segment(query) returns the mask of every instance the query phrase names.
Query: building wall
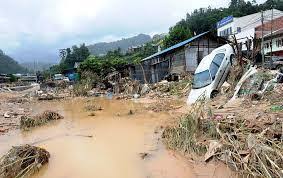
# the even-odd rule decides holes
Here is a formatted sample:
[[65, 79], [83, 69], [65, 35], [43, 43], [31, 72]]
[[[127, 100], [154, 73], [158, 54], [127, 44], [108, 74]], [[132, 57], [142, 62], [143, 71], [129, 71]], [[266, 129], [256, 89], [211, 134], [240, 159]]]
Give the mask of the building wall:
[[283, 29], [283, 16], [275, 19], [274, 19], [272, 23], [271, 22], [271, 21], [266, 22], [262, 25], [259, 26], [255, 28], [256, 38], [260, 39], [261, 37], [262, 39], [262, 31], [263, 29], [263, 34], [264, 36], [270, 34], [271, 32], [271, 27], [272, 25], [272, 30], [274, 31], [278, 30]]
[[151, 83], [155, 83], [160, 81], [160, 80], [164, 79], [165, 76], [169, 74], [169, 60], [164, 60], [166, 61], [163, 61], [159, 63], [155, 64], [151, 66]]
[[[142, 81], [140, 82], [145, 83], [145, 79], [146, 78], [146, 81], [151, 83], [152, 81], [151, 74], [150, 61], [145, 61], [141, 63], [141, 65], [130, 66], [129, 68], [129, 72], [130, 78], [133, 78], [131, 79]], [[144, 79], [144, 75], [145, 77]]]
[[[272, 50], [273, 54], [277, 55], [275, 54], [277, 53], [278, 55], [282, 54], [283, 50], [283, 32], [280, 36], [273, 38], [272, 43]], [[269, 39], [264, 41], [264, 54], [266, 55], [270, 53], [271, 53], [271, 39]]]
[[171, 57], [170, 73], [177, 73], [179, 74], [185, 71], [185, 65], [186, 67], [185, 58], [185, 51], [183, 47], [182, 49], [179, 49], [181, 50], [175, 52], [175, 53], [167, 55], [169, 56], [170, 59]]
[[[232, 35], [240, 33], [250, 29], [253, 29], [261, 25], [261, 12], [253, 14], [250, 15], [237, 18], [233, 18], [233, 21], [217, 29], [217, 33], [219, 37], [220, 36], [220, 32], [226, 29], [232, 28]], [[263, 15], [264, 15], [264, 21], [266, 22], [271, 20], [272, 15], [272, 11], [270, 10], [266, 11], [265, 11]], [[273, 11], [273, 18], [275, 19], [283, 16], [283, 12], [275, 9]]]
[[[203, 58], [203, 57], [207, 55], [216, 48], [226, 43], [223, 39], [216, 38], [211, 35], [207, 35], [199, 38], [188, 44], [178, 48], [170, 51], [164, 54], [147, 60], [142, 62], [146, 76], [147, 82], [153, 83], [161, 81], [167, 75], [171, 73], [178, 73], [178, 74], [186, 72], [194, 73], [194, 72], [197, 67], [199, 63]], [[141, 80], [139, 81], [144, 82], [142, 68], [138, 65], [130, 67], [130, 75], [132, 79]]]

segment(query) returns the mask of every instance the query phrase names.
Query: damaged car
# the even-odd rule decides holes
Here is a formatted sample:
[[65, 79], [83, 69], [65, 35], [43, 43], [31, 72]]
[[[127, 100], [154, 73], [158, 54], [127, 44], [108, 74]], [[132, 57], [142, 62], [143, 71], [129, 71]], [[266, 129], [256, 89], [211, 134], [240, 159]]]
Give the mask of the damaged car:
[[234, 58], [234, 51], [232, 45], [226, 44], [214, 50], [208, 55], [203, 58], [196, 70], [194, 76], [192, 89], [188, 97], [187, 102], [188, 104], [192, 104], [201, 99], [206, 99], [215, 97], [218, 92], [220, 88], [227, 78], [229, 72]]

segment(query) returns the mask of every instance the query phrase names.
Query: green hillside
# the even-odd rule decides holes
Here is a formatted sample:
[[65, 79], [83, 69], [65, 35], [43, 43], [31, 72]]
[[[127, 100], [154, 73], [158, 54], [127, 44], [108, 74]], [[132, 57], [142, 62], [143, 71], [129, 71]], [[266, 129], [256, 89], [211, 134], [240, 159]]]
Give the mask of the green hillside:
[[27, 70], [16, 62], [14, 59], [4, 54], [4, 53], [1, 49], [0, 51], [0, 74], [10, 74], [19, 73], [23, 73], [27, 72]]

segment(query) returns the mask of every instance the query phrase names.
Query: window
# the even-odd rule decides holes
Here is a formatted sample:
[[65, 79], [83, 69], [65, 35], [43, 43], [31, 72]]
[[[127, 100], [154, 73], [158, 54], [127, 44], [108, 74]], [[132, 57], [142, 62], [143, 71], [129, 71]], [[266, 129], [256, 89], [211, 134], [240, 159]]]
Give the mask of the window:
[[210, 66], [210, 71], [212, 79], [213, 80], [214, 80], [219, 68], [220, 68], [220, 67], [225, 56], [225, 54], [223, 53], [219, 53], [218, 55], [217, 53], [212, 61], [211, 65]]
[[224, 36], [222, 37], [228, 36], [232, 34], [232, 27], [230, 27], [224, 30], [220, 31], [220, 36]]
[[192, 85], [193, 89], [195, 89], [202, 88], [210, 84], [211, 82], [211, 78], [208, 70], [205, 70], [205, 71], [198, 73], [194, 75], [193, 86]]
[[213, 60], [213, 63], [216, 63], [218, 66], [219, 68], [220, 66], [221, 65], [225, 55], [224, 53], [218, 53], [220, 54], [216, 54]]
[[241, 31], [241, 27], [237, 27], [237, 33], [240, 33]]

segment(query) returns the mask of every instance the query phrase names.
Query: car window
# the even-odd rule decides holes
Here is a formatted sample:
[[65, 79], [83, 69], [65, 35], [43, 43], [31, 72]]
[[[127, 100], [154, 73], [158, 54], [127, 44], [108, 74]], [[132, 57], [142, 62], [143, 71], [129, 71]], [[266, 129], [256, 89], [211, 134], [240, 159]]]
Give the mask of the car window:
[[211, 82], [211, 78], [208, 70], [205, 70], [205, 71], [198, 73], [194, 75], [193, 86], [194, 89], [196, 89], [204, 87], [210, 84]]
[[216, 63], [212, 62], [210, 66], [210, 72], [212, 80], [214, 80], [219, 68], [219, 67]]
[[213, 63], [217, 64], [219, 67], [221, 65], [223, 60], [225, 56], [225, 54], [223, 53], [218, 53], [220, 54], [216, 54], [213, 60]]

